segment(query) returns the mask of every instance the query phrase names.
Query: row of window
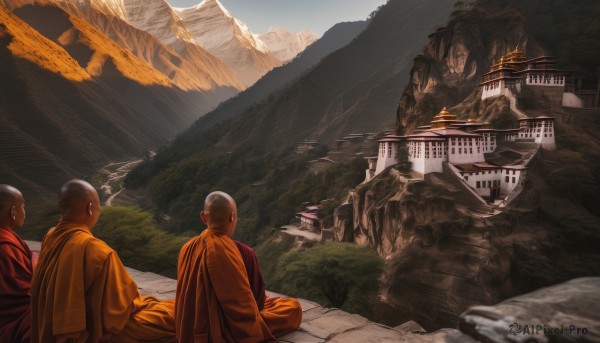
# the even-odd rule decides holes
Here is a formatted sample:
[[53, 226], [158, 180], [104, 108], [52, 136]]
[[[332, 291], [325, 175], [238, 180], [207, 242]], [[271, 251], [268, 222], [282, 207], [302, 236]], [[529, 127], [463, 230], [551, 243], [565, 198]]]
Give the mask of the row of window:
[[500, 87], [500, 82], [498, 81], [497, 81], [490, 83], [486, 84], [485, 89], [486, 91], [491, 90], [492, 90], [496, 89]]
[[[481, 188], [499, 188], [500, 186], [500, 180], [490, 180], [486, 181], [476, 181], [476, 188], [480, 189]], [[512, 178], [512, 183], [516, 183], [516, 177], [511, 177], [507, 176], [505, 178], [505, 182], [509, 184]], [[465, 180], [469, 180], [466, 177]]]
[[531, 83], [555, 84], [560, 84], [564, 83], [564, 76], [560, 76], [548, 74], [529, 74], [528, 77], [528, 82]]

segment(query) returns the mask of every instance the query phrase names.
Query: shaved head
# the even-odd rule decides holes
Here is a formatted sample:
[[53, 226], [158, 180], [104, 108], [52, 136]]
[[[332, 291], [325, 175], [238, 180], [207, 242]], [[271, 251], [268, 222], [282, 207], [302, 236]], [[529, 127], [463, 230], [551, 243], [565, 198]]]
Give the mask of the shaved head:
[[233, 198], [225, 192], [214, 192], [209, 194], [205, 200], [204, 206], [204, 210], [201, 214], [202, 219], [210, 228], [215, 229], [224, 230], [233, 235], [233, 232], [237, 223], [237, 207]]
[[15, 205], [16, 203], [23, 202], [23, 197], [21, 192], [16, 188], [12, 186], [4, 184], [0, 184], [0, 210], [4, 210], [7, 206], [9, 207]]
[[59, 199], [59, 205], [63, 219], [86, 225], [90, 228], [95, 224], [99, 215], [100, 207], [100, 202], [98, 194], [95, 188], [88, 183], [82, 180], [71, 180], [64, 184], [60, 190]]
[[22, 193], [16, 188], [12, 186], [4, 184], [0, 184], [0, 226], [10, 227], [13, 230], [21, 227], [24, 223], [25, 218], [24, 199]]

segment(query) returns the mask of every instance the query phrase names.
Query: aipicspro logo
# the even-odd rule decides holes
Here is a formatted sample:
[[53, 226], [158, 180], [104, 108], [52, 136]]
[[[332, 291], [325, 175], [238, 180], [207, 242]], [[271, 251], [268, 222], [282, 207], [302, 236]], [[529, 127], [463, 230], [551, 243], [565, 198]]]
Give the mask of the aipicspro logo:
[[522, 332], [522, 326], [519, 324], [515, 322], [509, 326], [509, 329], [512, 334], [516, 336]]
[[584, 336], [589, 334], [588, 328], [584, 327], [580, 327], [576, 325], [571, 324], [567, 325], [553, 326], [549, 326], [541, 324], [522, 324], [515, 322], [509, 325], [509, 332], [515, 336], [522, 335], [533, 335], [556, 336], [566, 335], [567, 336]]

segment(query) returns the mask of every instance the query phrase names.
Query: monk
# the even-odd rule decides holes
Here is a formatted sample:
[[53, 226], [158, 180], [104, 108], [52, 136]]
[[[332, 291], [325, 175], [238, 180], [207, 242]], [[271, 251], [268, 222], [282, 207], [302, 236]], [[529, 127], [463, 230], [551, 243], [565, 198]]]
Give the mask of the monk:
[[102, 241], [94, 237], [91, 232], [98, 219], [101, 207], [98, 195], [95, 189], [85, 181], [73, 180], [66, 183], [61, 190], [59, 200], [61, 218], [56, 227], [50, 229], [43, 240], [39, 260], [34, 271], [31, 290], [32, 304], [31, 342], [102, 342], [106, 341], [119, 342], [175, 342], [174, 301], [159, 302], [151, 297], [142, 297], [135, 282], [127, 272], [115, 252]]
[[302, 313], [302, 307], [296, 299], [291, 298], [267, 297], [264, 279], [261, 272], [257, 257], [252, 248], [238, 241], [234, 241], [242, 257], [248, 277], [250, 286], [261, 316], [274, 336], [278, 337], [296, 330], [300, 324]]
[[292, 311], [282, 311], [273, 323], [268, 322], [273, 316], [263, 316], [252, 293], [244, 262], [236, 245], [230, 238], [235, 230], [237, 222], [237, 208], [234, 200], [224, 192], [213, 192], [206, 199], [200, 219], [209, 227], [199, 235], [185, 244], [180, 253], [178, 264], [178, 280], [176, 300], [176, 330], [178, 341], [182, 343], [195, 342], [255, 342], [276, 341], [275, 335], [292, 331], [299, 327], [302, 313], [299, 304]]
[[23, 226], [25, 218], [25, 205], [23, 197], [20, 191], [10, 185], [0, 185], [0, 342], [30, 342], [30, 323], [31, 319], [30, 298], [30, 292], [32, 273], [32, 254], [25, 242], [18, 237], [15, 231]]

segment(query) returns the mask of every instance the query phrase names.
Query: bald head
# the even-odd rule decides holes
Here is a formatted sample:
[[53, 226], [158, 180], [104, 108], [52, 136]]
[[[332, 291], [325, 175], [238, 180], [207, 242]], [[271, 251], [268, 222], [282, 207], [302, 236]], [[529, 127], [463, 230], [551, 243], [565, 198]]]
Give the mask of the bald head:
[[24, 201], [22, 193], [16, 188], [12, 186], [4, 184], [0, 184], [0, 226], [8, 227], [14, 230], [21, 227], [24, 223], [25, 216]]
[[63, 185], [60, 191], [59, 198], [59, 205], [62, 215], [62, 219], [85, 225], [91, 228], [96, 224], [100, 211], [100, 203], [98, 194], [94, 187], [82, 180], [71, 180]]
[[204, 206], [204, 210], [201, 214], [201, 218], [210, 228], [227, 231], [231, 235], [235, 229], [235, 225], [237, 224], [237, 207], [233, 198], [225, 192], [214, 192], [209, 194], [205, 200]]

